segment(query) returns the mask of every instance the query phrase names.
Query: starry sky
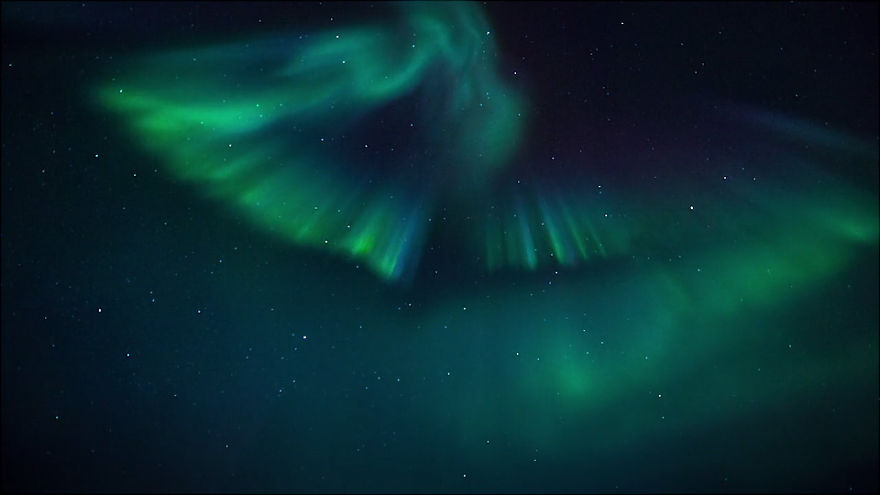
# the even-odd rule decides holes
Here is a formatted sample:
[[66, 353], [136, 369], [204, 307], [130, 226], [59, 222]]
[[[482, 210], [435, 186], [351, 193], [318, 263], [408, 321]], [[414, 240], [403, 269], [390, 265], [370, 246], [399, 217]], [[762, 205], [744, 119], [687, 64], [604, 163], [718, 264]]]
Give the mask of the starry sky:
[[302, 3], [5, 2], [2, 13], [2, 489], [11, 491], [214, 492], [876, 492], [878, 488], [878, 238], [878, 9], [873, 3], [306, 2]]

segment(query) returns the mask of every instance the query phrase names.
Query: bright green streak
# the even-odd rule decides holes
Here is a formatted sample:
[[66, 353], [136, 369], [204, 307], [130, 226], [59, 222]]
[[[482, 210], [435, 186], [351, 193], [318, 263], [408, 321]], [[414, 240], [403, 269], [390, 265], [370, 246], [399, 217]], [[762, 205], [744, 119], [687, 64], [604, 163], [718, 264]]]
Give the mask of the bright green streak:
[[496, 73], [494, 34], [475, 3], [403, 3], [389, 21], [310, 34], [307, 38], [277, 36], [147, 55], [133, 61], [128, 69], [98, 85], [95, 97], [100, 104], [121, 116], [140, 144], [163, 159], [174, 176], [192, 183], [207, 194], [245, 214], [252, 222], [294, 243], [345, 255], [362, 262], [385, 279], [396, 279], [415, 268], [425, 236], [430, 205], [412, 186], [422, 177], [369, 177], [357, 167], [364, 158], [338, 148], [348, 129], [368, 119], [371, 112], [417, 90], [428, 91], [431, 106], [412, 116], [439, 166], [466, 184], [479, 187], [508, 161], [523, 125], [522, 101]]

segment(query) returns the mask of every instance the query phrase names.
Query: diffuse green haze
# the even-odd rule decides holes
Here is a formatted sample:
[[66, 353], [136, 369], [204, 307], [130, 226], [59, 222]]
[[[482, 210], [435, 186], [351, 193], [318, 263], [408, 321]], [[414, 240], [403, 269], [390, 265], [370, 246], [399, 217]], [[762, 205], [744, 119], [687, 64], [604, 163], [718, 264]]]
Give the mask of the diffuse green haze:
[[123, 74], [99, 85], [96, 95], [100, 104], [120, 115], [143, 146], [161, 157], [176, 176], [193, 183], [207, 194], [246, 213], [254, 222], [296, 244], [329, 250], [361, 261], [385, 279], [397, 279], [413, 270], [425, 237], [430, 200], [432, 176], [424, 176], [425, 164], [418, 163], [411, 175], [396, 170], [376, 179], [359, 168], [364, 157], [337, 148], [347, 131], [367, 114], [424, 87], [434, 104], [409, 117], [422, 125], [421, 139], [434, 151], [443, 174], [455, 176], [461, 183], [478, 187], [505, 163], [513, 151], [524, 120], [521, 99], [497, 76], [492, 32], [475, 3], [401, 3], [398, 14], [382, 24], [334, 29], [303, 37], [281, 36], [153, 54], [136, 59]]
[[[827, 297], [829, 283], [841, 284], [839, 276], [858, 262], [876, 258], [878, 227], [875, 199], [855, 189], [828, 179], [815, 187], [797, 186], [795, 194], [772, 196], [767, 189], [748, 193], [763, 202], [728, 218], [739, 223], [746, 235], [719, 235], [710, 242], [681, 246], [680, 257], [619, 256], [640, 251], [639, 233], [630, 228], [620, 230], [637, 234], [609, 245], [618, 259], [610, 271], [589, 263], [570, 277], [548, 271], [499, 287], [482, 287], [480, 293], [459, 294], [434, 305], [419, 325], [437, 336], [438, 355], [455, 350], [442, 348], [447, 326], [472, 333], [469, 350], [458, 363], [443, 404], [448, 404], [433, 421], [455, 418], [452, 428], [468, 462], [477, 465], [480, 455], [507, 455], [486, 443], [504, 440], [509, 451], [533, 453], [540, 463], [547, 451], [557, 460], [587, 470], [599, 459], [660, 444], [702, 431], [813, 406], [818, 393], [854, 394], [867, 409], [876, 400], [877, 332], [870, 315], [864, 327], [851, 327], [852, 322], [806, 329], [792, 323], [797, 305]], [[541, 225], [536, 207], [532, 242], [548, 260], [573, 251], [554, 250], [549, 221]], [[861, 439], [851, 440], [856, 447], [832, 454], [843, 466], [870, 455]], [[615, 224], [597, 221], [596, 233], [584, 237], [615, 235]], [[511, 221], [510, 243], [526, 243], [516, 222]], [[694, 238], [707, 235], [694, 228], [683, 231]], [[591, 246], [588, 256], [600, 256], [597, 246]], [[856, 420], [869, 427], [870, 414]], [[833, 341], [833, 346], [818, 346], [817, 341]], [[866, 266], [876, 277], [876, 264]]]
[[[810, 407], [816, 396], [830, 390], [859, 399], [868, 411], [875, 400], [877, 359], [876, 309], [865, 308], [865, 320], [805, 328], [792, 323], [799, 305], [829, 297], [829, 285], [840, 286], [840, 277], [859, 263], [868, 271], [858, 277], [875, 277], [879, 230], [876, 185], [856, 185], [828, 173], [820, 155], [783, 148], [781, 153], [758, 152], [744, 173], [740, 155], [719, 153], [716, 179], [690, 181], [682, 176], [674, 190], [643, 185], [626, 188], [577, 185], [517, 184], [486, 202], [484, 215], [473, 221], [473, 255], [490, 270], [523, 269], [537, 272], [500, 287], [481, 287], [481, 294], [458, 294], [432, 308], [419, 327], [429, 329], [464, 328], [474, 333], [473, 350], [458, 364], [456, 381], [444, 403], [454, 404], [441, 413], [455, 418], [456, 437], [472, 462], [491, 450], [486, 440], [506, 439], [520, 452], [550, 451], [588, 470], [593, 461], [582, 456], [593, 452], [599, 458], [697, 432]], [[836, 152], [851, 168], [877, 168], [876, 155], [866, 160], [864, 142]], [[855, 447], [832, 454], [842, 466], [874, 455], [860, 439], [848, 439]], [[842, 144], [838, 139], [799, 127], [784, 129], [787, 139]], [[873, 424], [860, 408], [853, 419], [868, 428]], [[505, 333], [501, 344], [487, 328]], [[567, 272], [553, 270], [558, 264], [570, 268]], [[832, 346], [817, 346], [816, 341], [834, 342]]]

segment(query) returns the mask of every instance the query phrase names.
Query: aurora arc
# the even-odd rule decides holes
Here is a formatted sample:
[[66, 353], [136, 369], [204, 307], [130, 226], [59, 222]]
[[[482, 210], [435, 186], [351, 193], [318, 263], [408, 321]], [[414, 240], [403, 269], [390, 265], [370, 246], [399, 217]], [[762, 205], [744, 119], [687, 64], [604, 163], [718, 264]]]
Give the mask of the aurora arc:
[[[732, 286], [745, 291], [753, 282], [766, 285], [762, 274], [749, 268], [755, 259], [770, 259], [788, 276], [818, 280], [844, 264], [855, 245], [877, 243], [879, 221], [870, 195], [830, 178], [818, 189], [813, 178], [826, 175], [813, 163], [785, 150], [781, 156], [790, 168], [800, 167], [801, 180], [784, 184], [793, 193], [781, 196], [767, 187], [730, 179], [721, 191], [707, 189], [704, 182], [677, 186], [702, 206], [691, 215], [674, 195], [638, 187], [597, 187], [582, 180], [537, 180], [513, 187], [505, 175], [527, 130], [528, 101], [501, 76], [492, 29], [476, 3], [410, 3], [398, 5], [389, 20], [299, 36], [284, 34], [148, 54], [132, 61], [127, 71], [96, 86], [96, 102], [118, 115], [144, 148], [160, 157], [174, 176], [196, 186], [202, 193], [245, 214], [254, 224], [294, 244], [341, 255], [364, 264], [384, 280], [394, 281], [412, 277], [430, 235], [430, 219], [440, 203], [457, 202], [474, 213], [462, 227], [459, 241], [475, 264], [490, 272], [507, 268], [533, 270], [547, 265], [569, 267], [608, 257], [668, 256], [677, 246], [712, 229], [716, 250], [737, 262], [729, 275]], [[424, 152], [396, 157], [393, 153], [373, 154], [366, 144], [345, 142], [350, 133], [377, 123], [378, 113], [416, 94], [418, 104], [411, 109], [407, 141]], [[791, 139], [801, 137], [818, 146], [840, 143], [838, 135], [800, 121], [784, 120], [771, 112], [746, 111], [745, 116]], [[769, 241], [730, 251], [743, 228]], [[756, 166], [772, 167], [780, 157], [769, 152]], [[732, 168], [742, 158], [734, 153], [717, 161]], [[776, 212], [785, 212], [777, 222], [766, 223]]]
[[126, 75], [97, 88], [98, 102], [122, 116], [143, 146], [163, 158], [174, 176], [197, 185], [208, 195], [235, 205], [257, 224], [297, 244], [325, 249], [360, 260], [385, 279], [397, 279], [413, 269], [426, 234], [425, 213], [431, 209], [431, 191], [425, 191], [424, 183], [438, 181], [437, 174], [426, 174], [425, 164], [417, 163], [414, 171], [390, 172], [376, 179], [357, 169], [363, 158], [323, 150], [319, 147], [367, 114], [427, 84], [438, 103], [418, 121], [418, 126], [449, 129], [420, 135], [431, 148], [445, 155], [426, 158], [452, 168], [470, 183], [479, 184], [505, 163], [521, 130], [521, 99], [495, 74], [494, 43], [479, 8], [472, 4], [419, 3], [399, 5], [398, 18], [380, 26], [360, 26], [298, 37], [287, 35], [148, 55], [134, 62]]

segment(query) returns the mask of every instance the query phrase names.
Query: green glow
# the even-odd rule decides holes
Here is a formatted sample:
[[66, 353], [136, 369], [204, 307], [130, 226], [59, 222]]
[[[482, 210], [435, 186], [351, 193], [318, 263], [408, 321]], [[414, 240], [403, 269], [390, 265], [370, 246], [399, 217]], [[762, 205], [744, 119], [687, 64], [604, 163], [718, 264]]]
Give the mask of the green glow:
[[[687, 200], [658, 191], [630, 186], [600, 194], [594, 187], [575, 185], [572, 192], [522, 185], [515, 194], [500, 192], [493, 195], [514, 198], [495, 206], [473, 226], [471, 237], [484, 240], [487, 250], [493, 253], [486, 261], [486, 268], [491, 271], [513, 266], [533, 270], [563, 266], [584, 265], [591, 261], [616, 258], [679, 260], [695, 240], [724, 252], [747, 234], [765, 241], [756, 254], [746, 254], [740, 265], [722, 267], [723, 273], [730, 269], [731, 287], [750, 281], [752, 296], [768, 282], [757, 267], [763, 263], [793, 279], [805, 278], [814, 270], [829, 275], [845, 264], [852, 246], [877, 244], [880, 233], [875, 198], [851, 184], [847, 184], [808, 164], [785, 165], [798, 168], [799, 178], [780, 183], [774, 179], [756, 181], [750, 176], [725, 179], [721, 185], [689, 191]], [[505, 231], [501, 238], [494, 232]]]
[[[687, 199], [642, 188], [578, 194], [523, 185], [506, 205], [493, 202], [484, 222], [474, 227], [473, 237], [483, 232], [491, 252], [508, 256], [502, 264], [494, 259], [486, 265], [490, 270], [532, 267], [523, 246], [530, 233], [537, 253], [534, 276], [518, 278], [516, 283], [480, 289], [493, 295], [481, 313], [478, 295], [462, 294], [434, 309], [420, 325], [425, 328], [505, 328], [491, 365], [499, 370], [492, 380], [510, 387], [509, 397], [524, 397], [513, 415], [506, 397], [487, 405], [479, 394], [448, 403], [477, 418], [460, 424], [463, 450], [471, 438], [516, 431], [523, 446], [548, 448], [582, 432], [598, 445], [638, 444], [651, 435], [669, 435], [667, 428], [707, 429], [733, 409], [738, 420], [766, 413], [768, 407], [783, 409], [794, 403], [810, 404], [817, 388], [850, 386], [853, 380], [876, 375], [876, 329], [811, 328], [834, 346], [802, 349], [815, 336], [793, 323], [804, 301], [815, 301], [839, 290], [851, 277], [846, 271], [868, 259], [866, 278], [875, 270], [879, 230], [876, 190], [834, 178], [817, 163], [800, 162], [793, 153], [789, 163], [755, 163], [755, 169], [795, 169], [785, 180], [730, 176], [717, 188], [689, 193]], [[568, 260], [566, 252], [582, 265], [582, 273], [556, 278], [552, 269]], [[613, 270], [590, 269], [602, 258], [617, 260]], [[495, 232], [503, 226], [508, 235], [500, 238]], [[876, 159], [861, 164], [876, 168]], [[576, 191], [595, 191], [581, 184]]]
[[518, 222], [519, 232], [522, 244], [522, 252], [524, 256], [525, 264], [526, 268], [534, 269], [537, 265], [536, 249], [533, 240], [531, 229], [528, 221], [526, 217], [527, 212], [523, 206], [521, 201], [517, 200], [516, 217]]
[[423, 177], [400, 175], [373, 180], [357, 166], [364, 159], [333, 148], [347, 131], [374, 111], [420, 89], [430, 91], [433, 106], [411, 117], [425, 123], [422, 138], [439, 156], [445, 173], [457, 174], [464, 184], [477, 188], [508, 162], [523, 127], [523, 101], [497, 74], [493, 35], [478, 5], [470, 3], [413, 3], [397, 4], [397, 15], [380, 24], [355, 26], [311, 34], [306, 38], [277, 36], [149, 54], [134, 60], [124, 72], [101, 82], [95, 90], [96, 102], [121, 116], [140, 144], [163, 159], [172, 174], [193, 184], [209, 196], [242, 212], [254, 223], [294, 243], [345, 255], [360, 261], [385, 279], [396, 279], [415, 268], [425, 236], [430, 203], [421, 192], [408, 193]]
[[[751, 298], [773, 285], [765, 270], [808, 283], [845, 265], [849, 244], [877, 244], [878, 230], [877, 208], [849, 187], [811, 171], [821, 188], [804, 179], [799, 185], [732, 180], [720, 185], [723, 201], [702, 183], [687, 195], [700, 207], [692, 212], [678, 195], [646, 188], [564, 184], [500, 191], [493, 179], [510, 160], [523, 129], [524, 101], [499, 77], [492, 31], [475, 3], [412, 3], [398, 4], [397, 15], [380, 24], [352, 26], [311, 34], [307, 39], [277, 36], [147, 55], [133, 61], [128, 71], [96, 87], [97, 102], [120, 115], [140, 143], [165, 161], [171, 173], [239, 212], [261, 227], [295, 244], [344, 255], [365, 265], [386, 280], [397, 280], [415, 271], [437, 199], [457, 198], [465, 208], [477, 209], [492, 205], [483, 215], [476, 214], [464, 243], [489, 271], [515, 267], [529, 271], [556, 266], [571, 267], [610, 258], [679, 259], [684, 246], [697, 239], [722, 251], [734, 245], [744, 230], [768, 241], [756, 254], [730, 253], [733, 266], [720, 267], [715, 275], [730, 280], [717, 294], [748, 290]], [[368, 126], [371, 114], [405, 97], [425, 93], [424, 106], [412, 118], [419, 126], [418, 142], [439, 172], [426, 175], [421, 164], [375, 163], [343, 146], [347, 132]], [[757, 110], [746, 110], [747, 120], [786, 138], [860, 150], [866, 147], [840, 133]], [[435, 179], [454, 178], [454, 187], [435, 186]], [[773, 163], [757, 163], [757, 168], [772, 169]]]
[[[813, 337], [781, 316], [831, 290], [825, 286], [858, 260], [876, 259], [877, 233], [876, 199], [844, 184], [824, 181], [822, 188], [799, 184], [791, 195], [761, 196], [768, 203], [743, 212], [734, 219], [757, 233], [734, 241], [726, 238], [700, 248], [688, 243], [681, 260], [639, 258], [614, 270], [555, 279], [550, 287], [543, 277], [525, 277], [512, 284], [481, 288], [492, 293], [492, 302], [479, 303], [479, 294], [460, 294], [432, 309], [421, 324], [422, 328], [504, 328], [504, 338], [483, 346], [491, 351], [459, 364], [465, 383], [475, 380], [466, 370], [488, 366], [498, 370], [489, 381], [513, 389], [489, 404], [483, 397], [490, 389], [473, 390], [473, 397], [457, 395], [446, 400], [456, 415], [473, 417], [459, 425], [464, 450], [476, 435], [488, 438], [515, 430], [523, 445], [548, 448], [582, 432], [605, 450], [622, 442], [637, 444], [647, 435], [668, 435], [666, 428], [681, 425], [697, 430], [715, 423], [733, 407], [737, 419], [765, 413], [767, 407], [793, 407], [790, 402], [814, 400], [815, 387], [846, 387], [855, 377], [876, 376], [876, 332], [867, 331], [851, 342], [848, 330], [831, 326], [826, 332], [835, 349], [797, 350]], [[609, 256], [637, 252], [641, 241], [637, 235], [626, 253], [609, 252]], [[651, 232], [647, 224], [639, 224], [644, 236]], [[554, 258], [547, 256], [542, 265], [553, 266]], [[834, 217], [847, 226], [825, 222]], [[787, 377], [768, 384], [768, 377]], [[633, 428], [645, 424], [659, 427]], [[786, 345], [795, 342], [795, 352]]]
[[569, 251], [565, 241], [562, 237], [563, 233], [557, 225], [556, 215], [550, 210], [546, 200], [542, 197], [537, 199], [541, 215], [544, 220], [548, 236], [551, 242], [552, 251], [560, 264], [566, 266], [572, 265], [576, 260]]
[[586, 242], [583, 236], [582, 236], [569, 208], [565, 204], [560, 202], [560, 210], [568, 233], [574, 241], [578, 249], [578, 252], [583, 260], [589, 259]]

